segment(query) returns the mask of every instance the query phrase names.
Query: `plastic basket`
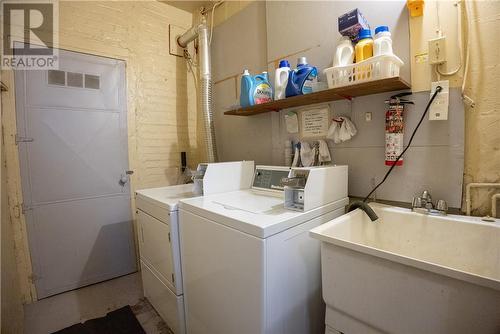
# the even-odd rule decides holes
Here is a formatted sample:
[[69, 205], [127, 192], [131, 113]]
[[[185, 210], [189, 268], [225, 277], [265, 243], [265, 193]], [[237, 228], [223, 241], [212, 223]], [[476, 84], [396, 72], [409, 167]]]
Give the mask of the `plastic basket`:
[[351, 85], [399, 76], [400, 67], [404, 65], [403, 61], [394, 55], [382, 55], [378, 56], [374, 56], [361, 62], [350, 65], [331, 67], [324, 70], [323, 73], [326, 75], [329, 88], [334, 88]]

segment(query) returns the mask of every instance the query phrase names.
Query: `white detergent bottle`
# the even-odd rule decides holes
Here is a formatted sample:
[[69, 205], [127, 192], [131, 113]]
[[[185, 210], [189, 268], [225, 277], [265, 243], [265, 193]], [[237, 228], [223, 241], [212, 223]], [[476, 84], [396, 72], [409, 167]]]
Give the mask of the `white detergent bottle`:
[[380, 26], [375, 29], [374, 48], [374, 56], [387, 55], [393, 55], [393, 52], [391, 34], [387, 26]]
[[279, 66], [276, 70], [275, 75], [274, 98], [276, 100], [284, 99], [286, 97], [285, 94], [286, 88], [287, 86], [290, 69], [290, 65], [288, 61], [286, 60], [281, 60], [279, 64]]
[[337, 44], [336, 52], [334, 56], [333, 66], [344, 66], [352, 64], [354, 60], [354, 48], [351, 41], [349, 37], [344, 36], [341, 39], [338, 45]]

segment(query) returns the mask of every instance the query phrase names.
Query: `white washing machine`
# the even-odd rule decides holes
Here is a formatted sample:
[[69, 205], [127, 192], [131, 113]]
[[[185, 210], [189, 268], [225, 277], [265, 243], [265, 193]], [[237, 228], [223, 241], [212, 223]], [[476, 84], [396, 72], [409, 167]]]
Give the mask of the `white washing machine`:
[[251, 189], [237, 191], [183, 200], [179, 204], [182, 263], [187, 332], [191, 334], [234, 334], [238, 333], [257, 334], [324, 333], [324, 305], [321, 292], [320, 254], [320, 243], [309, 236], [308, 231], [313, 228], [343, 214], [348, 203], [347, 190], [347, 166], [339, 166], [308, 168], [292, 168], [257, 166]]
[[178, 204], [179, 200], [198, 196], [242, 189], [248, 189], [251, 185], [254, 168], [254, 161], [200, 164], [194, 180], [196, 184], [188, 184], [140, 190], [136, 191], [137, 219], [138, 239], [144, 295], [176, 334], [185, 332], [185, 318], [181, 263], [178, 228], [179, 224], [178, 213]]

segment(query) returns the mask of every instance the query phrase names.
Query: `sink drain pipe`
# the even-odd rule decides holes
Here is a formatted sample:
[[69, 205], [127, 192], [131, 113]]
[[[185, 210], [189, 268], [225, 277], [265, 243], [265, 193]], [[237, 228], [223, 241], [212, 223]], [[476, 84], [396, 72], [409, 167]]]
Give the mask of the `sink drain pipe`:
[[470, 183], [466, 185], [466, 215], [469, 216], [471, 215], [471, 207], [472, 206], [471, 199], [471, 192], [472, 188], [500, 188], [500, 183]]

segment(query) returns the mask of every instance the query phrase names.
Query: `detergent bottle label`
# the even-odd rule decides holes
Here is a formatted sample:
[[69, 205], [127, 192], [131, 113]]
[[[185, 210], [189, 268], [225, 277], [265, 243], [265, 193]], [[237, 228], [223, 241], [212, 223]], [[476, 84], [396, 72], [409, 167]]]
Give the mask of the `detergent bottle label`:
[[313, 92], [313, 87], [317, 82], [317, 73], [316, 69], [313, 69], [304, 82], [303, 86], [302, 87], [302, 94], [308, 94]]
[[254, 94], [254, 98], [255, 104], [260, 104], [270, 102], [272, 101], [272, 90], [271, 86], [267, 83], [261, 83], [256, 86]]

